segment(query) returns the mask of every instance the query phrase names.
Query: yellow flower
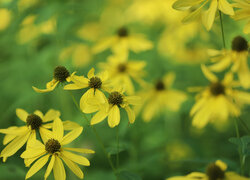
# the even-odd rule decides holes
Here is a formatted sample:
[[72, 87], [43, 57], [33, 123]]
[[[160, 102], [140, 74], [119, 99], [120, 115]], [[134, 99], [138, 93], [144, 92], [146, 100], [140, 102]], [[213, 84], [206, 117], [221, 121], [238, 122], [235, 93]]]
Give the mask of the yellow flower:
[[4, 30], [9, 26], [11, 19], [11, 11], [7, 10], [9, 9], [1, 8], [0, 11], [0, 15], [1, 19], [0, 24], [0, 31]]
[[[202, 21], [207, 30], [209, 30], [211, 29], [214, 22], [215, 17], [217, 10], [217, 9], [225, 14], [230, 15], [234, 15], [234, 11], [232, 5], [227, 2], [227, 0], [181, 0], [177, 0], [173, 5], [173, 7], [174, 9], [183, 11], [184, 10], [191, 10], [193, 9], [190, 14], [185, 17], [182, 21], [185, 23], [198, 19], [201, 15]], [[208, 9], [207, 10], [203, 10], [205, 6], [209, 1], [210, 3], [210, 5]]]
[[116, 87], [123, 87], [125, 90], [129, 95], [134, 94], [134, 87], [133, 83], [131, 79], [135, 80], [137, 82], [142, 85], [144, 82], [142, 79], [145, 73], [143, 70], [146, 65], [146, 61], [140, 61], [128, 60], [126, 55], [115, 55], [117, 56], [113, 56], [109, 57], [107, 62], [105, 63], [100, 63], [99, 66], [102, 69], [108, 71], [108, 72], [110, 76], [110, 80], [113, 86]]
[[227, 167], [227, 165], [223, 162], [220, 160], [218, 160], [214, 163], [209, 164], [206, 170], [206, 173], [197, 172], [193, 172], [189, 174], [186, 176], [178, 176], [165, 179], [167, 180], [206, 180], [249, 180], [250, 178], [248, 178], [241, 176], [234, 172], [226, 171]]
[[197, 95], [196, 101], [195, 105], [191, 108], [190, 114], [193, 118], [192, 124], [198, 128], [202, 128], [210, 121], [218, 125], [225, 123], [228, 119], [229, 115], [236, 117], [240, 116], [240, 109], [241, 105], [250, 103], [250, 95], [249, 93], [233, 89], [235, 87], [239, 84], [234, 82], [232, 73], [227, 73], [221, 82], [212, 72], [208, 70], [209, 69], [202, 64], [202, 70], [206, 78], [212, 83], [208, 87], [200, 88], [194, 88], [202, 93]]
[[175, 78], [175, 74], [173, 73], [168, 73], [161, 79], [156, 82], [154, 86], [150, 86], [145, 88], [149, 90], [147, 90], [140, 93], [139, 94], [140, 98], [141, 96], [143, 100], [143, 106], [139, 108], [143, 108], [142, 112], [142, 116], [143, 120], [147, 122], [151, 121], [154, 116], [160, 112], [165, 110], [168, 109], [172, 111], [178, 111], [182, 103], [186, 100], [187, 96], [182, 92], [181, 91], [172, 89], [171, 87]]
[[114, 89], [109, 95], [108, 99], [105, 99], [105, 103], [102, 104], [97, 101], [96, 103], [94, 99], [90, 99], [89, 103], [91, 108], [92, 105], [94, 108], [99, 107], [99, 111], [95, 114], [91, 120], [91, 125], [93, 125], [99, 123], [105, 119], [107, 116], [108, 118], [108, 123], [111, 128], [115, 127], [115, 126], [119, 125], [120, 121], [120, 108], [124, 109], [127, 113], [129, 121], [132, 124], [135, 120], [135, 116], [134, 112], [130, 107], [130, 105], [138, 105], [140, 102], [140, 98], [135, 96], [126, 96], [122, 93], [124, 93], [122, 89]]
[[95, 73], [95, 69], [93, 67], [88, 73], [87, 78], [86, 78], [83, 76], [74, 76], [74, 80], [73, 81], [74, 83], [66, 85], [64, 88], [66, 90], [72, 90], [83, 89], [88, 88], [88, 89], [82, 96], [80, 100], [80, 106], [81, 110], [85, 113], [90, 113], [94, 112], [98, 110], [98, 108], [89, 108], [89, 106], [87, 102], [89, 98], [90, 99], [95, 97], [100, 100], [103, 104], [104, 102], [105, 96], [101, 90], [108, 91], [110, 91], [109, 87], [108, 74], [106, 71], [97, 75], [93, 74]]
[[107, 49], [111, 48], [112, 51], [116, 53], [125, 53], [127, 54], [129, 50], [130, 50], [136, 53], [143, 51], [145, 51], [153, 48], [153, 46], [152, 42], [148, 40], [141, 34], [131, 34], [127, 28], [125, 27], [120, 27], [114, 35], [106, 37], [100, 40], [93, 48], [93, 53], [99, 53]]
[[245, 26], [243, 31], [245, 34], [249, 34], [250, 32], [250, 1], [248, 0], [234, 0], [235, 3], [232, 5], [235, 7], [241, 9], [236, 11], [234, 16], [232, 17], [236, 20], [243, 20], [243, 19], [247, 20], [247, 24]]
[[59, 83], [63, 83], [67, 81], [67, 82], [74, 81], [74, 78], [77, 77], [73, 74], [75, 74], [75, 72], [70, 75], [69, 71], [63, 66], [57, 66], [54, 70], [53, 79], [46, 84], [46, 89], [39, 89], [33, 86], [32, 87], [35, 91], [41, 93], [53, 91], [55, 88]]
[[29, 167], [34, 161], [36, 161], [31, 167], [27, 173], [25, 179], [28, 179], [41, 169], [49, 160], [51, 158], [44, 176], [45, 180], [47, 179], [53, 168], [53, 172], [55, 180], [66, 180], [66, 175], [64, 167], [62, 160], [70, 169], [77, 176], [82, 179], [84, 175], [82, 171], [77, 164], [87, 166], [91, 165], [88, 159], [82, 156], [75, 154], [69, 151], [81, 153], [95, 153], [93, 150], [80, 148], [69, 148], [64, 146], [70, 143], [78, 137], [82, 132], [83, 128], [81, 127], [76, 128], [65, 135], [64, 136], [64, 131], [63, 124], [60, 118], [56, 118], [53, 123], [53, 130], [51, 133], [47, 134], [46, 139], [43, 140], [44, 144], [37, 140], [33, 140], [27, 148], [20, 156], [25, 160], [25, 165]]
[[218, 72], [222, 71], [229, 67], [232, 63], [232, 67], [231, 69], [232, 71], [237, 73], [241, 84], [244, 88], [249, 88], [250, 84], [250, 74], [247, 61], [248, 59], [248, 51], [249, 47], [248, 46], [248, 42], [243, 37], [239, 36], [236, 36], [232, 42], [232, 50], [224, 50], [220, 51], [214, 50], [210, 50], [209, 53], [212, 57], [213, 55], [212, 61], [216, 63], [212, 65], [209, 68], [211, 71]]
[[83, 44], [77, 43], [75, 44], [73, 44], [67, 47], [62, 49], [59, 56], [59, 60], [64, 61], [69, 59], [72, 58], [72, 63], [74, 67], [83, 67], [90, 63], [91, 59], [92, 59], [92, 55], [88, 46]]
[[53, 120], [60, 116], [60, 112], [55, 110], [51, 109], [44, 115], [41, 111], [37, 110], [33, 113], [32, 114], [28, 114], [25, 110], [21, 109], [16, 109], [16, 114], [20, 120], [21, 120], [27, 124], [24, 126], [19, 127], [13, 126], [6, 129], [0, 129], [0, 133], [7, 134], [4, 138], [3, 143], [4, 145], [8, 144], [2, 151], [0, 157], [3, 157], [3, 161], [6, 161], [6, 159], [14, 154], [27, 142], [27, 146], [29, 144], [31, 139], [36, 136], [36, 131], [39, 131], [40, 134], [42, 139], [45, 139], [48, 133], [48, 128], [51, 128], [52, 125], [48, 122]]

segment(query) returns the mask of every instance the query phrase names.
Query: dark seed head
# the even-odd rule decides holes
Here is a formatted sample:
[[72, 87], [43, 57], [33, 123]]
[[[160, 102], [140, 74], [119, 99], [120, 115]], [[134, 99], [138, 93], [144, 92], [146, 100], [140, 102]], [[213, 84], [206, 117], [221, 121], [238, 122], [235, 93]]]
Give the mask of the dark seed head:
[[98, 77], [92, 77], [91, 79], [90, 77], [89, 83], [89, 87], [92, 88], [97, 89], [101, 88], [102, 82], [100, 78]]
[[122, 104], [123, 102], [123, 98], [121, 94], [119, 92], [115, 91], [113, 92], [111, 92], [108, 99], [109, 104], [115, 105], [119, 105], [118, 106]]
[[57, 66], [54, 70], [54, 79], [55, 79], [60, 82], [65, 82], [66, 80], [70, 75], [69, 71], [63, 66]]
[[119, 72], [125, 72], [127, 68], [126, 64], [122, 63], [117, 66], [119, 67], [117, 67]]
[[26, 120], [26, 122], [27, 126], [31, 126], [31, 129], [34, 130], [39, 129], [39, 128], [42, 124], [42, 120], [38, 115], [34, 114], [30, 114], [30, 116], [29, 114]]
[[52, 154], [60, 151], [61, 146], [58, 140], [53, 139], [49, 139], [46, 143], [45, 145], [45, 149], [47, 152]]
[[217, 96], [223, 94], [225, 94], [225, 89], [224, 85], [220, 84], [222, 83], [217, 82], [216, 83], [212, 83], [210, 86], [210, 93], [211, 91], [212, 95]]
[[207, 176], [208, 176], [209, 180], [222, 180], [225, 176], [225, 172], [218, 166], [214, 163], [210, 163], [212, 164], [208, 165], [206, 172]]
[[128, 30], [124, 27], [120, 27], [122, 28], [118, 29], [117, 33], [119, 37], [127, 37], [128, 35]]
[[164, 83], [160, 80], [158, 81], [157, 81], [155, 85], [155, 89], [158, 91], [161, 91], [165, 89], [165, 87]]
[[238, 36], [234, 38], [232, 42], [232, 50], [239, 52], [243, 51], [247, 51], [248, 49], [248, 43], [246, 39], [240, 36]]

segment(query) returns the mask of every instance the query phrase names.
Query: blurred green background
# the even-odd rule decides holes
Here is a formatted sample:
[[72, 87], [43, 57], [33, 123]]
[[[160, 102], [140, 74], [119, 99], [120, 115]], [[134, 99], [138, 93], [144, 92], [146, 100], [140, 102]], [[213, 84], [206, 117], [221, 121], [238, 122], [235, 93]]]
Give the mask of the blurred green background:
[[[15, 108], [22, 108], [31, 113], [38, 109], [44, 113], [51, 108], [61, 111], [61, 120], [70, 120], [78, 123], [84, 127], [82, 135], [75, 141], [71, 143], [71, 147], [87, 147], [96, 151], [95, 155], [88, 157], [91, 163], [90, 167], [81, 167], [84, 171], [86, 180], [115, 179], [107, 160], [98, 143], [95, 136], [81, 114], [74, 105], [69, 92], [65, 91], [60, 87], [51, 93], [37, 94], [30, 86], [45, 87], [45, 83], [52, 79], [53, 69], [58, 65], [65, 65], [71, 72], [75, 71], [79, 74], [86, 75], [90, 68], [94, 67], [98, 70], [97, 63], [106, 61], [107, 57], [112, 54], [109, 50], [94, 56], [89, 50], [96, 42], [79, 36], [77, 31], [90, 22], [99, 22], [98, 33], [114, 34], [114, 29], [105, 26], [105, 21], [101, 21], [102, 14], [111, 6], [109, 25], [118, 20], [115, 9], [125, 12], [135, 1], [109, 0], [45, 0], [41, 1], [29, 0], [0, 0], [0, 9], [8, 9], [8, 12], [0, 13], [0, 75], [1, 79], [0, 86], [0, 128], [23, 124], [15, 115]], [[134, 124], [128, 125], [127, 117], [124, 111], [119, 129], [121, 149], [120, 158], [121, 180], [159, 180], [176, 175], [184, 175], [193, 171], [203, 171], [208, 163], [218, 159], [225, 161], [233, 171], [239, 172], [239, 157], [236, 145], [229, 142], [229, 138], [236, 136], [232, 118], [224, 129], [219, 131], [209, 124], [203, 131], [192, 128], [189, 112], [194, 102], [194, 94], [188, 94], [188, 99], [177, 113], [166, 110], [154, 117], [152, 121], [148, 123], [143, 122], [139, 114]], [[139, 21], [126, 22], [126, 26], [136, 32], [142, 33], [155, 44], [153, 49], [137, 54], [131, 53], [129, 58], [143, 60], [147, 62], [146, 70], [147, 74], [144, 79], [148, 82], [153, 82], [164, 75], [169, 71], [174, 71], [176, 75], [176, 80], [174, 84], [174, 88], [187, 92], [187, 88], [193, 86], [205, 86], [209, 83], [203, 75], [200, 69], [200, 63], [209, 59], [205, 57], [199, 61], [197, 57], [191, 57], [184, 62], [180, 62], [174, 53], [168, 55], [168, 48], [164, 54], [159, 48], [159, 43], [163, 38], [163, 34], [171, 27], [171, 21], [163, 22], [157, 20], [149, 24]], [[196, 34], [190, 37], [184, 37], [185, 41], [175, 40], [166, 42], [176, 46], [176, 55], [188, 56], [183, 48], [178, 49], [179, 46], [196, 51], [202, 48], [209, 48], [220, 49], [222, 45], [219, 26], [219, 22], [216, 22], [215, 27], [211, 32], [206, 32], [203, 27], [199, 27]], [[24, 151], [24, 147], [13, 156], [8, 159], [6, 163], [0, 163], [0, 180], [24, 179], [28, 170], [19, 156]], [[105, 121], [95, 126], [113, 160], [115, 163], [116, 144], [115, 129], [110, 129]], [[73, 63], [75, 57], [69, 56], [64, 60], [60, 60], [60, 55], [63, 49], [75, 44], [82, 44], [87, 49], [79, 55], [78, 61], [88, 61], [82, 66], [78, 66]], [[235, 22], [228, 17], [224, 16], [227, 48], [231, 47], [230, 43], [234, 36], [242, 34], [243, 23]], [[249, 106], [243, 110], [241, 118], [250, 126], [249, 119]], [[45, 167], [30, 179], [43, 179]], [[66, 167], [67, 178], [73, 180], [78, 178]], [[84, 90], [72, 91], [77, 100], [83, 95]], [[245, 175], [250, 175], [250, 163], [248, 158], [245, 167]], [[36, 17], [34, 21], [25, 24], [24, 20], [32, 15]], [[240, 135], [247, 135], [240, 125]], [[5, 147], [1, 143], [0, 150]], [[0, 135], [1, 142], [4, 135]], [[136, 90], [140, 90], [138, 84]], [[49, 179], [53, 179], [52, 173]]]

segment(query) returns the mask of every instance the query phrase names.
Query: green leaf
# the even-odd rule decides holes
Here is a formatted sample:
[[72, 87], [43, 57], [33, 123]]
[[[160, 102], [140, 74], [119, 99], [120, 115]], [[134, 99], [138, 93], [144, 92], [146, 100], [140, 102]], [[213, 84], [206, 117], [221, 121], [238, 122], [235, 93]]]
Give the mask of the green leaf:
[[244, 155], [249, 156], [250, 154], [250, 136], [244, 136], [240, 138], [236, 138], [234, 137], [229, 139], [230, 142], [236, 145], [241, 148], [241, 150], [243, 154]]
[[142, 180], [142, 178], [138, 175], [134, 173], [127, 171], [121, 171], [118, 175], [119, 180]]
[[107, 148], [107, 151], [109, 155], [114, 155], [123, 151], [127, 150], [128, 148], [128, 144], [126, 143], [120, 143], [119, 146], [119, 150], [118, 152], [117, 146], [118, 145], [114, 144], [111, 146]]

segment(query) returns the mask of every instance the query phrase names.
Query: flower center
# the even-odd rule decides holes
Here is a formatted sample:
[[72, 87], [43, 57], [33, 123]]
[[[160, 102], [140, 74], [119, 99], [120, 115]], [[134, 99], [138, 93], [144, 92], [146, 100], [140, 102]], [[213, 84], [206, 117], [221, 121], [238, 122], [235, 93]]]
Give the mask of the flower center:
[[61, 146], [58, 140], [53, 139], [49, 139], [46, 143], [45, 145], [45, 149], [47, 152], [52, 154], [60, 151]]
[[210, 86], [210, 92], [215, 96], [217, 96], [221, 94], [225, 94], [225, 89], [224, 85], [220, 84], [222, 83], [217, 82], [216, 83], [212, 83]]
[[118, 29], [117, 33], [119, 37], [127, 37], [128, 35], [128, 30], [124, 27], [122, 27]]
[[248, 49], [248, 44], [247, 40], [240, 36], [238, 36], [234, 38], [232, 42], [232, 50], [239, 52], [243, 51], [247, 51]]
[[115, 91], [113, 92], [111, 92], [108, 99], [109, 104], [115, 105], [119, 105], [118, 106], [122, 104], [123, 102], [123, 98], [121, 94], [119, 92]]
[[98, 89], [101, 88], [102, 82], [100, 78], [98, 77], [94, 77], [90, 78], [90, 79], [88, 83], [90, 88]]
[[160, 80], [156, 82], [158, 83], [155, 84], [155, 88], [157, 91], [161, 91], [165, 89], [165, 87], [164, 83]]
[[225, 174], [223, 170], [218, 166], [214, 163], [210, 163], [212, 164], [208, 165], [206, 172], [207, 176], [208, 176], [209, 180], [222, 180], [225, 176]]
[[120, 64], [119, 64], [117, 68], [118, 68], [118, 71], [122, 73], [123, 72], [125, 72], [127, 68], [126, 64], [122, 63]]
[[39, 129], [39, 128], [42, 124], [42, 120], [38, 115], [34, 114], [30, 114], [30, 116], [29, 114], [26, 120], [26, 122], [27, 126], [31, 126], [31, 129], [34, 130]]
[[69, 71], [63, 66], [57, 66], [54, 70], [54, 79], [55, 79], [60, 82], [65, 82], [66, 80], [70, 75]]

